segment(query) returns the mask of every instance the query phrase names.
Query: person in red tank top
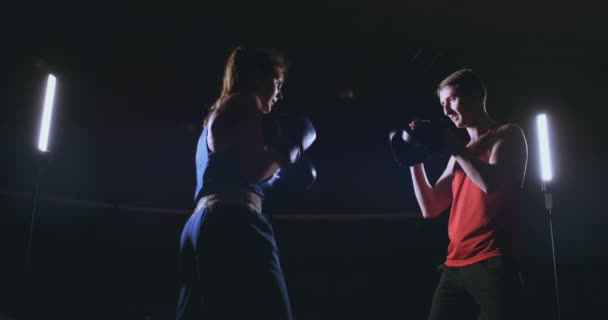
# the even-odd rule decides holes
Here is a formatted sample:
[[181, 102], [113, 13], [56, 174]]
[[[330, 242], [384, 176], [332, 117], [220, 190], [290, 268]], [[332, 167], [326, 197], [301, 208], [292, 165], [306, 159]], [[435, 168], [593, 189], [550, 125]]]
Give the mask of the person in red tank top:
[[[458, 129], [466, 129], [471, 140], [466, 144], [459, 140], [450, 129], [441, 133], [440, 150], [451, 155], [445, 170], [434, 185], [430, 184], [422, 163], [410, 167], [415, 194], [424, 218], [429, 219], [436, 218], [450, 206], [448, 229], [449, 243], [446, 260], [439, 268], [441, 276], [434, 294], [429, 319], [462, 319], [462, 313], [471, 302], [477, 305], [481, 319], [514, 319], [518, 317], [520, 284], [516, 261], [517, 253], [517, 239], [520, 210], [520, 197], [527, 164], [527, 142], [522, 129], [514, 124], [504, 124], [494, 121], [486, 112], [486, 88], [481, 79], [469, 69], [464, 69], [451, 74], [438, 85], [437, 94], [444, 113]], [[419, 122], [415, 121], [409, 124], [414, 135]]]

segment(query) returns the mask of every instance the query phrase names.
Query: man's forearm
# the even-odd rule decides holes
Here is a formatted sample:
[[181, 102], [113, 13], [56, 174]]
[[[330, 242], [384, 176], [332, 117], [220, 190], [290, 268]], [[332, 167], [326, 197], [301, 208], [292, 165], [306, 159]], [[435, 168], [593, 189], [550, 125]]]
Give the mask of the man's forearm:
[[433, 187], [429, 183], [422, 163], [415, 166], [410, 167], [410, 171], [412, 176], [412, 180], [416, 198], [424, 218], [430, 218], [434, 217], [433, 209], [434, 193]]
[[454, 158], [461, 167], [467, 176], [486, 194], [493, 191], [496, 186], [496, 173], [497, 175], [496, 167], [473, 156], [470, 150], [465, 147], [456, 154], [454, 154]]

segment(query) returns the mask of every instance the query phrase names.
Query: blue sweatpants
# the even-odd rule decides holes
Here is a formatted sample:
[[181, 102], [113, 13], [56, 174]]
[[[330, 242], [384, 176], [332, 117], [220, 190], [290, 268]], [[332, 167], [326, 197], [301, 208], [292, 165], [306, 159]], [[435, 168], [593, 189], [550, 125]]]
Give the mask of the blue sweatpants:
[[180, 242], [180, 282], [181, 286], [177, 310], [177, 319], [292, 319], [290, 304], [272, 227], [264, 216], [245, 207], [226, 205], [218, 205], [213, 207], [199, 210], [190, 217], [183, 229]]

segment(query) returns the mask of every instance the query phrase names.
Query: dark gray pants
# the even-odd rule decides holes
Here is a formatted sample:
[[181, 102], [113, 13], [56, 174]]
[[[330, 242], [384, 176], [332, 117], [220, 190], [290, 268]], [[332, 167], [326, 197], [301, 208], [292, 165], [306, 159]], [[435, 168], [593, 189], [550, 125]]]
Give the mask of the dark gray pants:
[[501, 256], [497, 256], [464, 267], [449, 267], [442, 264], [439, 268], [441, 276], [434, 295], [429, 318], [431, 320], [460, 319], [474, 319], [477, 314], [479, 319], [489, 320], [506, 319], [520, 319], [522, 303], [521, 298], [522, 290], [520, 274], [513, 260]]

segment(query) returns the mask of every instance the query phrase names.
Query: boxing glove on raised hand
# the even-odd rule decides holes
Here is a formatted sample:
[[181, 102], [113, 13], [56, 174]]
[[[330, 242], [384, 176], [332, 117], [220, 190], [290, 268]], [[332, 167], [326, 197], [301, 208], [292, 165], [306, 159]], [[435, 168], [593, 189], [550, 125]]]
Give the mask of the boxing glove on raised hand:
[[286, 165], [291, 163], [295, 163], [312, 144], [316, 138], [316, 132], [311, 120], [305, 115], [284, 114], [276, 113], [271, 113], [264, 116], [262, 124], [264, 131], [264, 137], [266, 146], [277, 151], [281, 154], [281, 166]]
[[410, 167], [424, 162], [429, 156], [428, 151], [421, 145], [413, 141], [412, 138], [404, 128], [390, 130], [389, 137], [389, 144], [394, 160], [401, 166]]
[[291, 163], [281, 168], [270, 178], [262, 184], [262, 188], [266, 191], [270, 190], [299, 191], [307, 189], [313, 185], [317, 178], [317, 172], [315, 167], [311, 160], [308, 157], [304, 156], [294, 163]]

